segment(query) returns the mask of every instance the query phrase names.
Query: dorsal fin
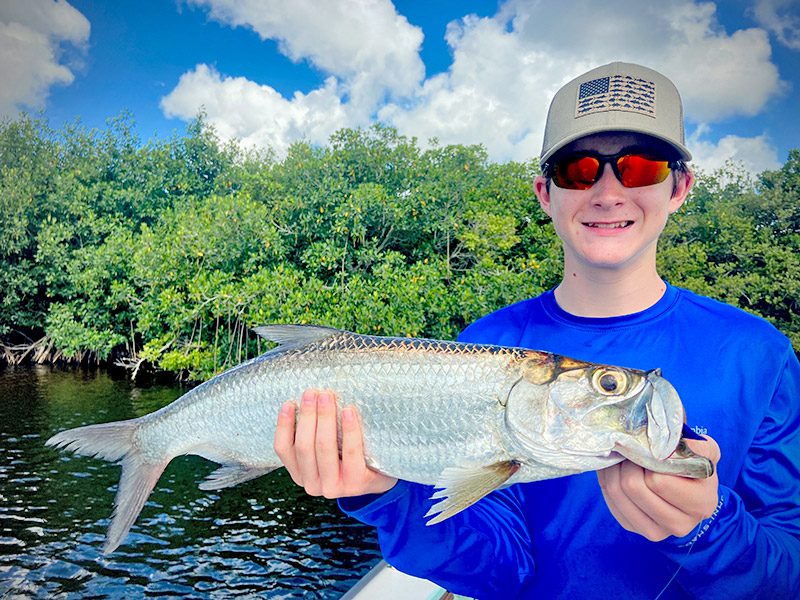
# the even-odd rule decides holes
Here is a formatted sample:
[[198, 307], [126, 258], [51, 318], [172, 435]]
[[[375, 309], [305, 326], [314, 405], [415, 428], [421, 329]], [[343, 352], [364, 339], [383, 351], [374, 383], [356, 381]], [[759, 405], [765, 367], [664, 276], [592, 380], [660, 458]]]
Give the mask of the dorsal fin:
[[343, 330], [323, 326], [307, 325], [280, 324], [278, 325], [267, 325], [254, 328], [254, 332], [263, 338], [279, 344], [282, 350], [293, 348], [301, 347], [344, 332]]

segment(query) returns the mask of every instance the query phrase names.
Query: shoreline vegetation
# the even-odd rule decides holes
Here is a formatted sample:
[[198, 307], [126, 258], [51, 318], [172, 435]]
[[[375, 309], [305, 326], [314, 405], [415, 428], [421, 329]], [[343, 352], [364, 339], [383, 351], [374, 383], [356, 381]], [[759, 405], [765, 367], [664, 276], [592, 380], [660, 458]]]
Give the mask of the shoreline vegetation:
[[[202, 380], [268, 349], [250, 329], [268, 323], [313, 323], [373, 334], [454, 338], [467, 323], [496, 308], [532, 296], [556, 284], [560, 276], [560, 246], [531, 189], [538, 161], [492, 163], [483, 147], [419, 142], [385, 126], [339, 131], [323, 147], [297, 141], [284, 157], [220, 142], [202, 116], [168, 140], [140, 141], [129, 114], [111, 120], [103, 131], [74, 124], [55, 131], [44, 121], [24, 115], [0, 122], [0, 366], [31, 363], [123, 367], [134, 377], [144, 372], [168, 372], [183, 380]], [[672, 283], [730, 303], [770, 320], [800, 348], [800, 150], [791, 150], [782, 168], [752, 177], [734, 164], [712, 173], [701, 173], [689, 201], [667, 224], [660, 253], [660, 273]]]

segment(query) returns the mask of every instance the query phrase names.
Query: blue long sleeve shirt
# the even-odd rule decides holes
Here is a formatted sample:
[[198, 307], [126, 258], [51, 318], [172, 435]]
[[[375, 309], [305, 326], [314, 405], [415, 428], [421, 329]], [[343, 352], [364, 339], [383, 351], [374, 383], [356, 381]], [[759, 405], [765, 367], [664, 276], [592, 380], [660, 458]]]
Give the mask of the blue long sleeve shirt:
[[471, 507], [437, 525], [426, 526], [424, 516], [431, 504], [432, 487], [401, 481], [386, 494], [340, 500], [341, 509], [363, 522], [376, 526], [384, 558], [398, 569], [434, 581], [453, 592], [479, 598], [655, 598], [663, 591], [661, 598], [800, 599], [800, 365], [787, 338], [766, 322], [740, 310], [669, 285], [660, 301], [642, 313], [610, 318], [581, 318], [560, 309], [552, 292], [506, 307], [475, 322], [462, 333], [459, 340], [544, 350], [584, 360], [646, 370], [659, 367], [681, 396], [691, 427], [716, 439], [721, 449], [717, 511], [688, 536], [655, 543], [623, 529], [608, 511], [594, 473], [516, 485], [494, 492]]

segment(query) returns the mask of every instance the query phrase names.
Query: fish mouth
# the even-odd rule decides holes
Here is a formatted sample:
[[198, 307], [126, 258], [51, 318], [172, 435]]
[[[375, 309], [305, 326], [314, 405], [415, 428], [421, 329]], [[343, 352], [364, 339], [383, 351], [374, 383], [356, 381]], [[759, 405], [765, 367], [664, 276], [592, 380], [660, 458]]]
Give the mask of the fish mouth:
[[674, 452], [680, 439], [683, 423], [683, 409], [681, 401], [674, 387], [662, 377], [659, 369], [647, 372], [645, 387], [640, 393], [633, 409], [630, 413], [626, 425], [629, 431], [635, 431], [646, 427], [646, 435], [652, 456], [660, 460], [665, 460]]

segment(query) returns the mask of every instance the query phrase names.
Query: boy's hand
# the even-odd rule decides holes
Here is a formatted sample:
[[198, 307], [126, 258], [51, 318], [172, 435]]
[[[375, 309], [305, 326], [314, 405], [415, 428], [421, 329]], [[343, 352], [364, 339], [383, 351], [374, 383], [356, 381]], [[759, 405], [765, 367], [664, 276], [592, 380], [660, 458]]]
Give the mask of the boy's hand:
[[331, 391], [307, 390], [303, 393], [295, 426], [296, 403], [288, 401], [280, 409], [274, 441], [274, 449], [296, 483], [312, 496], [323, 496], [330, 499], [368, 494], [382, 493], [392, 488], [398, 480], [370, 469], [365, 462], [361, 424], [355, 407], [349, 406], [341, 410], [342, 438], [341, 458], [339, 452], [337, 433], [337, 405], [335, 395]]
[[649, 471], [627, 460], [608, 468], [598, 471], [598, 478], [603, 495], [612, 514], [626, 530], [638, 533], [652, 541], [659, 541], [671, 536], [681, 537], [689, 534], [703, 520], [711, 516], [718, 503], [718, 479], [716, 466], [720, 458], [720, 448], [714, 440], [706, 436], [706, 441], [684, 440], [694, 453], [710, 458], [715, 467], [713, 476], [706, 479], [692, 479]]

